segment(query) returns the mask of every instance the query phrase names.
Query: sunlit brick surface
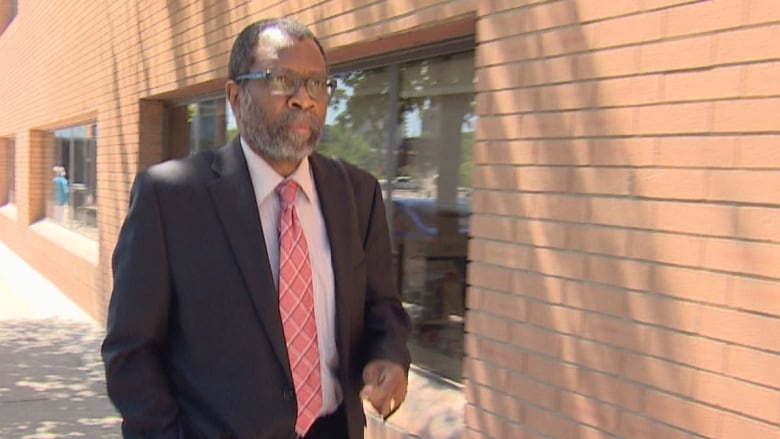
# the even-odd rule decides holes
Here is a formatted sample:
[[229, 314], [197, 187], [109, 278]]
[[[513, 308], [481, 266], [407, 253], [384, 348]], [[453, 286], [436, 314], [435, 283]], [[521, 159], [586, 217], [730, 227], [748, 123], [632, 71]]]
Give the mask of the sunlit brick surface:
[[[229, 47], [235, 35], [249, 22], [265, 16], [289, 15], [310, 25], [337, 62], [344, 62], [401, 48], [390, 40], [415, 45], [469, 33], [476, 35], [476, 126], [474, 160], [464, 394], [466, 437], [643, 438], [780, 438], [780, 270], [780, 80], [780, 8], [775, 0], [476, 0], [374, 1], [350, 0], [270, 2], [248, 1], [182, 2], [19, 2], [19, 12], [0, 37], [0, 139], [15, 138], [15, 206], [0, 207], [0, 239], [36, 267], [99, 321], [103, 319], [110, 288], [110, 257], [126, 208], [133, 175], [165, 157], [166, 102], [219, 91], [224, 84]], [[98, 123], [98, 241], [77, 251], [71, 242], [59, 242], [31, 225], [43, 216], [47, 130], [93, 120]], [[370, 434], [384, 434], [372, 422]]]
[[780, 15], [777, 3], [755, 0], [606, 2], [562, 1], [478, 2], [477, 99], [478, 124], [475, 157], [469, 301], [467, 383], [469, 437], [692, 437], [780, 437], [780, 387], [773, 377], [779, 360], [780, 244], [776, 231], [780, 223], [780, 157], [777, 73]]

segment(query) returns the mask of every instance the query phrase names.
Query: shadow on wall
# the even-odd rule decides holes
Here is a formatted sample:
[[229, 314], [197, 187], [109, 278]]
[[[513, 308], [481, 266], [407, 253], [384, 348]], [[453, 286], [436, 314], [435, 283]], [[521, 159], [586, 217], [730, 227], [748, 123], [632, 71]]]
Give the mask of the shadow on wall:
[[[656, 138], [635, 134], [631, 77], [639, 73], [638, 57], [627, 57], [620, 71], [611, 71], [591, 49], [595, 35], [581, 25], [576, 1], [525, 7], [515, 28], [530, 32], [506, 45], [501, 58], [519, 61], [500, 73], [518, 72], [520, 89], [485, 93], [482, 113], [503, 113], [482, 121], [482, 136], [492, 147], [511, 143], [506, 152], [518, 166], [493, 165], [483, 170], [486, 190], [519, 187], [513, 212], [486, 212], [515, 215], [514, 234], [518, 255], [511, 281], [511, 291], [526, 300], [526, 318], [516, 320], [509, 329], [511, 343], [521, 349], [520, 361], [525, 362], [503, 378], [510, 396], [524, 400], [518, 411], [521, 429], [554, 437], [578, 437], [593, 429], [623, 437], [676, 437], [684, 432], [680, 428], [705, 424], [681, 402], [673, 419], [665, 419], [653, 404], [692, 396], [693, 368], [672, 365], [668, 360], [695, 365], [697, 352], [686, 351], [695, 330], [695, 317], [687, 314], [689, 304], [654, 291], [662, 282], [653, 261], [665, 259], [656, 246], [655, 215], [652, 203], [636, 194], [635, 170], [654, 166]], [[497, 251], [492, 257], [485, 247], [484, 262], [506, 266], [508, 261]], [[541, 29], [551, 22], [571, 24], [547, 31]], [[479, 80], [492, 89], [491, 79], [486, 75]], [[474, 391], [476, 403], [481, 405], [479, 393]], [[481, 29], [487, 34], [501, 29]]]
[[[183, 87], [188, 76], [196, 71], [218, 71], [221, 75], [227, 76], [227, 66], [232, 42], [237, 34], [230, 19], [231, 15], [239, 17], [250, 17], [246, 4], [239, 6], [232, 6], [230, 1], [222, 1], [214, 2], [202, 0], [195, 5], [199, 9], [194, 9], [191, 2], [180, 0], [166, 0], [168, 22], [172, 36], [168, 53], [172, 53], [177, 73], [177, 87]], [[187, 18], [195, 15], [198, 29], [193, 32], [191, 22]], [[192, 67], [203, 62], [208, 63], [208, 68], [204, 69]], [[196, 41], [188, 39], [188, 35], [194, 35], [198, 37]]]
[[[155, 87], [165, 86], [166, 91], [177, 90], [205, 81], [196, 78], [196, 73], [218, 72], [227, 76], [227, 60], [234, 35], [231, 17], [248, 17], [247, 5], [233, 6], [227, 1], [211, 2], [203, 0], [195, 3], [176, 0], [168, 0], [163, 7], [130, 2], [125, 9], [108, 2], [103, 5], [110, 35], [106, 54], [110, 59], [111, 72], [107, 92], [110, 102], [98, 122], [101, 129], [99, 143], [106, 146], [98, 149], [99, 154], [108, 152], [114, 156], [109, 161], [99, 156], [98, 163], [101, 168], [108, 162], [119, 169], [109, 169], [115, 179], [102, 179], [99, 188], [100, 215], [102, 224], [121, 222], [122, 218], [112, 218], [125, 209], [135, 173], [165, 158], [164, 128], [165, 107], [162, 101], [148, 100]], [[99, 291], [107, 292], [97, 302], [105, 314], [111, 282], [110, 273], [103, 271], [98, 281]], [[118, 231], [100, 227], [99, 232], [103, 248], [113, 249]], [[110, 267], [111, 251], [102, 251], [101, 266]]]
[[[208, 73], [218, 72], [220, 76], [226, 76], [229, 53], [234, 35], [231, 16], [248, 17], [247, 5], [233, 7], [230, 2], [210, 2], [203, 0], [195, 3], [178, 0], [167, 0], [164, 10], [133, 3], [134, 11], [115, 10], [106, 3], [106, 14], [111, 32], [110, 49], [112, 76], [113, 117], [123, 122], [115, 124], [119, 132], [116, 137], [123, 159], [122, 164], [123, 188], [117, 193], [128, 193], [135, 172], [128, 172], [137, 162], [139, 171], [164, 158], [161, 144], [155, 147], [141, 146], [138, 138], [124, 136], [123, 127], [127, 121], [138, 120], [138, 105], [154, 93], [154, 87], [164, 86], [166, 91], [177, 90], [204, 82], [195, 75], [213, 76]], [[158, 138], [162, 139], [163, 115], [161, 111], [150, 118], [160, 125]], [[166, 21], [161, 20], [161, 14], [165, 14]], [[145, 115], [141, 114], [141, 125]], [[140, 135], [147, 130], [140, 129]]]

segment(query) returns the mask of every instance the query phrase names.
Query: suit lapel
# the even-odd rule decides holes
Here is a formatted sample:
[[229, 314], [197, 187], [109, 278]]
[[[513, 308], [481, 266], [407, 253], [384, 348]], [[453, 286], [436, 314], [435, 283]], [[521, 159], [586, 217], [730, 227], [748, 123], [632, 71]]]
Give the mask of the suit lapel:
[[336, 321], [337, 335], [336, 340], [340, 358], [344, 361], [349, 358], [349, 329], [351, 320], [349, 291], [354, 261], [352, 246], [356, 243], [354, 236], [358, 226], [355, 220], [354, 207], [352, 198], [352, 188], [338, 164], [317, 154], [310, 155], [310, 161], [331, 248], [331, 257], [335, 282]]
[[237, 136], [231, 143], [217, 150], [212, 168], [217, 176], [209, 188], [211, 197], [246, 283], [251, 299], [276, 355], [292, 383], [292, 376], [290, 371], [279, 312], [278, 296], [268, 258], [254, 192], [245, 159]]

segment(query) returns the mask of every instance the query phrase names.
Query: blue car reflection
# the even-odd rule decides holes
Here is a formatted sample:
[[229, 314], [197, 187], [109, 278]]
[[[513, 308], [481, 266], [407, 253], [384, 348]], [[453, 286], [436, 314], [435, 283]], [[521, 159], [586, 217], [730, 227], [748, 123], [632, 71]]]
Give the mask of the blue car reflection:
[[438, 236], [438, 228], [437, 223], [440, 218], [445, 221], [451, 218], [457, 221], [457, 235], [468, 235], [468, 222], [470, 211], [470, 204], [468, 199], [460, 199], [455, 206], [439, 206], [436, 199], [417, 197], [415, 198], [396, 198], [392, 199], [393, 209], [392, 231], [394, 239], [409, 239], [430, 240]]

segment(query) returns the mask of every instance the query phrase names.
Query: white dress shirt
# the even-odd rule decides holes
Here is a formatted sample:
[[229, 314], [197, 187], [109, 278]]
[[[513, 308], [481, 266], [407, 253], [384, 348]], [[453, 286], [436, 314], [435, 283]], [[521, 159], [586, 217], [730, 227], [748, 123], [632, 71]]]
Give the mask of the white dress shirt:
[[[331, 250], [314, 180], [308, 158], [304, 158], [300, 165], [289, 177], [297, 183], [300, 189], [296, 195], [295, 206], [308, 246], [312, 272], [315, 313], [320, 359], [323, 404], [320, 416], [334, 412], [342, 401], [342, 391], [336, 377], [338, 358], [335, 340], [335, 286], [331, 258]], [[279, 262], [278, 225], [280, 205], [275, 189], [284, 179], [262, 158], [245, 143], [244, 139], [240, 139], [254, 191], [269, 260], [275, 284], [278, 290]]]

